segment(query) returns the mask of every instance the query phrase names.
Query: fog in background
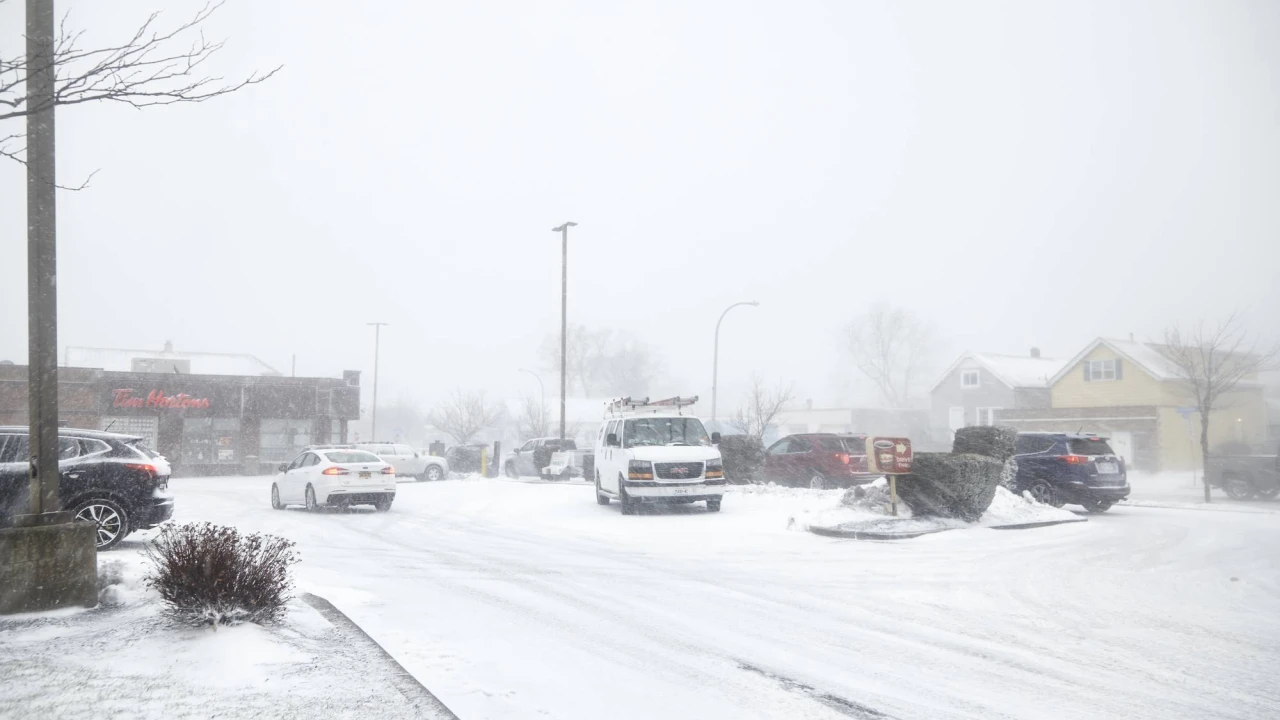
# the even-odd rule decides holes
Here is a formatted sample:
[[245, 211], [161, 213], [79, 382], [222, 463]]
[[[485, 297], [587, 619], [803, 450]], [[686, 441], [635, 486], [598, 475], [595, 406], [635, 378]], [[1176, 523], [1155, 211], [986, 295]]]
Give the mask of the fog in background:
[[[1275, 337], [1280, 213], [1280, 2], [1252, 2], [595, 2], [371, 3], [232, 0], [206, 24], [209, 37], [229, 39], [210, 70], [229, 79], [284, 64], [271, 81], [207, 103], [147, 110], [96, 104], [58, 110], [59, 177], [71, 184], [100, 169], [88, 190], [59, 193], [59, 344], [253, 353], [287, 374], [295, 353], [298, 374], [334, 376], [344, 369], [373, 370], [373, 321], [383, 321], [380, 395], [428, 403], [459, 385], [506, 397], [537, 388], [517, 367], [538, 368], [543, 338], [559, 329], [560, 252], [552, 227], [570, 219], [570, 321], [615, 329], [652, 345], [668, 370], [657, 391], [708, 394], [715, 320], [732, 301], [760, 300], [727, 316], [721, 336], [721, 405], [732, 408], [752, 372], [796, 384], [796, 395], [822, 405], [877, 402], [848, 361], [842, 330], [855, 314], [880, 299], [908, 307], [936, 328], [938, 371], [964, 349], [1069, 357], [1098, 335], [1156, 338], [1167, 324], [1244, 310], [1254, 331]], [[26, 362], [25, 177], [20, 165], [0, 162], [0, 358]], [[204, 3], [173, 0], [60, 1], [88, 48], [121, 39], [161, 6], [166, 27], [186, 19]], [[0, 4], [0, 43], [21, 44], [21, 2]]]

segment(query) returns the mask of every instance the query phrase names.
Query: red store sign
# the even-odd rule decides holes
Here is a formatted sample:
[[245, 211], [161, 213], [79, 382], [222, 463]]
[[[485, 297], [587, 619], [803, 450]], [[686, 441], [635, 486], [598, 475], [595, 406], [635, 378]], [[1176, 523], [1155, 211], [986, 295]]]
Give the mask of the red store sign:
[[158, 390], [151, 390], [145, 398], [133, 396], [134, 389], [114, 389], [113, 394], [113, 407], [134, 409], [149, 408], [172, 409], [206, 409], [210, 407], [210, 398], [197, 398], [181, 393], [170, 396]]

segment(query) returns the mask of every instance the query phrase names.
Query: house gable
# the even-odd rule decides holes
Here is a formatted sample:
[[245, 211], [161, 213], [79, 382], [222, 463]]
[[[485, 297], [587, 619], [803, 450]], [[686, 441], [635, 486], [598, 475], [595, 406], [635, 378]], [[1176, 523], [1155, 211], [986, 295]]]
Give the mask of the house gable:
[[[1098, 339], [1074, 358], [1053, 378], [1050, 391], [1052, 407], [1060, 408], [1130, 406], [1152, 406], [1165, 404], [1166, 390], [1151, 370], [1105, 340]], [[1090, 362], [1102, 362], [1108, 370], [1105, 379], [1092, 377], [1087, 370]]]

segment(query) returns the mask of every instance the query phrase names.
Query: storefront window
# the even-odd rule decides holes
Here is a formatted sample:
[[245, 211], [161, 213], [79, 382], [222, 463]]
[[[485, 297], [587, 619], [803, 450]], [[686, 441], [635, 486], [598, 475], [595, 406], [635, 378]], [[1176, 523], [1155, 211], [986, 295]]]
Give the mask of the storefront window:
[[233, 464], [239, 461], [239, 445], [240, 421], [236, 418], [184, 418], [183, 423], [182, 448], [181, 456], [183, 464]]
[[300, 453], [304, 448], [312, 443], [313, 419], [261, 419], [260, 424], [261, 433], [260, 444], [260, 463], [274, 463], [289, 462]]
[[112, 432], [140, 436], [146, 446], [153, 450], [159, 451], [158, 438], [158, 418], [154, 416], [113, 416], [101, 418], [101, 429]]

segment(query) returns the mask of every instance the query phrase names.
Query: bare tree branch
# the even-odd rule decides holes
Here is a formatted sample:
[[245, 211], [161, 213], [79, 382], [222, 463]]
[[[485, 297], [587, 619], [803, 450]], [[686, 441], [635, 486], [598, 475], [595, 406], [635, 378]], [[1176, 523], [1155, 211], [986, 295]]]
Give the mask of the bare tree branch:
[[927, 326], [908, 310], [881, 303], [877, 303], [851, 323], [847, 331], [848, 348], [856, 367], [874, 383], [889, 408], [908, 408], [915, 381], [921, 366], [932, 347], [932, 335]]
[[[1260, 372], [1277, 368], [1280, 347], [1259, 348], [1256, 342], [1250, 341], [1238, 315], [1234, 313], [1214, 326], [1206, 326], [1202, 321], [1185, 331], [1175, 324], [1166, 329], [1163, 344], [1155, 347], [1168, 362], [1176, 378], [1185, 388], [1200, 415], [1201, 425], [1200, 443], [1203, 463], [1206, 468], [1209, 455], [1209, 431], [1212, 411], [1223, 408], [1224, 397], [1234, 392], [1242, 381], [1254, 377]], [[1206, 475], [1204, 490], [1206, 503], [1210, 501], [1210, 489]]]
[[[5, 57], [0, 53], [0, 109], [0, 121], [17, 119], [54, 107], [101, 101], [119, 102], [137, 108], [186, 102], [202, 102], [263, 82], [276, 74], [282, 65], [264, 73], [255, 71], [243, 79], [228, 81], [221, 77], [202, 74], [206, 62], [225, 46], [223, 41], [213, 42], [204, 37], [201, 27], [223, 4], [223, 0], [207, 4], [191, 18], [166, 32], [154, 29], [160, 13], [152, 13], [132, 35], [122, 43], [94, 49], [82, 49], [79, 45], [84, 32], [67, 29], [69, 13], [63, 16], [54, 45], [52, 61], [55, 77], [53, 98], [34, 106], [24, 90], [30, 59], [24, 55]], [[25, 147], [17, 148], [0, 141], [0, 156], [25, 164]], [[78, 190], [89, 185], [87, 180], [80, 186], [58, 186], [64, 189]], [[11, 135], [5, 140], [13, 140], [22, 136]]]
[[752, 436], [762, 441], [765, 435], [775, 424], [776, 419], [786, 405], [794, 399], [793, 387], [779, 384], [770, 389], [765, 387], [763, 380], [754, 373], [751, 377], [751, 385], [742, 405], [728, 422], [743, 434]]
[[480, 431], [493, 426], [502, 417], [503, 408], [488, 404], [483, 391], [464, 391], [457, 388], [448, 399], [429, 413], [428, 422], [436, 428], [453, 437], [458, 444], [465, 445]]
[[545, 437], [550, 435], [550, 420], [545, 406], [531, 395], [526, 395], [521, 398], [520, 410], [516, 420], [518, 432], [521, 438]]
[[[567, 340], [567, 385], [571, 393], [577, 388], [583, 396], [590, 397], [594, 393], [618, 395], [644, 395], [662, 372], [662, 365], [648, 346], [641, 341], [618, 334], [609, 329], [591, 329], [581, 325], [570, 325]], [[542, 365], [558, 375], [560, 368], [560, 340], [558, 332], [546, 336], [541, 349]]]

